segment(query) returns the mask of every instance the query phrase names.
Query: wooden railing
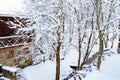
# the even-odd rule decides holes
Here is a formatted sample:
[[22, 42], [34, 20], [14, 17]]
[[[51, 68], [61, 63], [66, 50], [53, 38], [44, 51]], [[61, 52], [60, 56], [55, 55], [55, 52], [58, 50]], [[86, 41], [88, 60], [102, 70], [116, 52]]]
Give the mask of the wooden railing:
[[32, 41], [31, 36], [25, 35], [18, 35], [14, 36], [10, 36], [0, 37], [0, 49], [12, 47], [21, 46], [26, 44]]

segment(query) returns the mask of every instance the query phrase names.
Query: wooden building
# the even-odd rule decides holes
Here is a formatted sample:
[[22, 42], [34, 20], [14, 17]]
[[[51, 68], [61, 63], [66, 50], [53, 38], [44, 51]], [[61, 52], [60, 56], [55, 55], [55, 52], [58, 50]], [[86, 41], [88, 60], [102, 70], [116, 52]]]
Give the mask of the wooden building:
[[20, 56], [25, 57], [23, 56], [30, 53], [29, 47], [34, 45], [33, 41], [34, 39], [34, 29], [32, 28], [32, 24], [33, 24], [30, 18], [25, 16], [26, 15], [22, 15], [8, 14], [0, 14], [0, 64], [1, 64], [9, 66], [18, 66], [19, 68], [20, 64], [19, 64], [22, 59], [20, 59], [22, 58], [18, 56]]

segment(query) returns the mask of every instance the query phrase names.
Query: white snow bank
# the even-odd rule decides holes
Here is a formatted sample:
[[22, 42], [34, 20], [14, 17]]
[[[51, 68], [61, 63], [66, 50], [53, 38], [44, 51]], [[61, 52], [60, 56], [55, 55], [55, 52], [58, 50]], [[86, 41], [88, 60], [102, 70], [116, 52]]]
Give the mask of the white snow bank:
[[[55, 75], [56, 71], [55, 60], [54, 62], [48, 61], [44, 62], [46, 63], [42, 63], [38, 65], [28, 67], [24, 69], [23, 68], [23, 73], [24, 73], [27, 80], [55, 80]], [[66, 60], [61, 60], [61, 73], [60, 77], [61, 75], [61, 80], [66, 76], [72, 71], [70, 67], [68, 66], [73, 65], [77, 65], [77, 61], [76, 63], [78, 54], [77, 50], [73, 49], [71, 49], [69, 53], [68, 55], [67, 53], [67, 55], [65, 59]]]
[[61, 76], [60, 74], [61, 79], [59, 80], [63, 80], [65, 78], [73, 71], [70, 67], [70, 65], [77, 66], [78, 61], [77, 63], [78, 59], [78, 52], [74, 47], [72, 50], [71, 48], [65, 58], [65, 60], [61, 60]]
[[119, 80], [120, 78], [120, 64], [119, 66], [120, 62], [120, 55], [115, 54], [117, 55], [113, 55], [110, 57], [106, 57], [105, 61], [103, 63], [102, 61], [101, 70], [99, 71], [95, 70], [87, 75], [88, 76], [84, 79], [82, 80]]
[[0, 77], [0, 80], [11, 80], [9, 79], [4, 77]]
[[26, 78], [28, 79], [26, 80], [54, 80], [55, 78], [55, 72], [56, 68], [55, 67], [55, 63], [50, 61], [47, 61], [47, 62], [39, 64], [39, 65], [28, 67], [23, 70], [23, 74], [24, 73]]
[[5, 66], [1, 67], [5, 70], [12, 72], [13, 72], [13, 73], [18, 71], [20, 69], [18, 68]]
[[[94, 69], [93, 72], [89, 73], [87, 73], [87, 77], [82, 80], [119, 80], [120, 76], [120, 67], [119, 69], [120, 65], [119, 66], [120, 62], [120, 55], [117, 54], [116, 49], [117, 48], [113, 48], [113, 50], [116, 54], [113, 55], [109, 57], [110, 56], [106, 56], [105, 59], [105, 61], [103, 61], [101, 67], [101, 71], [98, 71]], [[23, 68], [23, 73], [24, 73], [27, 80], [55, 80], [55, 76], [56, 70], [55, 72], [56, 68], [55, 65], [55, 61], [51, 62], [52, 61], [47, 61], [44, 63], [42, 63], [38, 65], [28, 67], [24, 69]], [[75, 49], [70, 49], [64, 60], [61, 60], [61, 71], [60, 80], [62, 80], [72, 72], [72, 69], [68, 66], [73, 65], [77, 65], [78, 53], [79, 52]], [[73, 80], [73, 78], [69, 79], [72, 80]]]

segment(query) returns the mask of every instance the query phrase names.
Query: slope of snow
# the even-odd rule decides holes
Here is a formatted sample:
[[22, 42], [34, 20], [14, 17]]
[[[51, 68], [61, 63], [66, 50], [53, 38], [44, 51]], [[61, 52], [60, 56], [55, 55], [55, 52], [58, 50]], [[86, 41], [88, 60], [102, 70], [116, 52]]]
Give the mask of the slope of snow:
[[28, 79], [26, 80], [54, 80], [55, 76], [55, 70], [56, 70], [54, 62], [48, 61], [47, 62], [39, 64], [39, 65], [28, 67], [23, 70], [23, 74], [24, 73], [26, 78]]
[[[100, 71], [94, 70], [90, 73], [87, 74], [87, 78], [86, 76], [83, 80], [119, 80], [120, 78], [120, 64], [119, 66], [120, 62], [120, 55], [116, 54], [113, 55], [109, 57], [110, 56], [106, 56], [105, 58], [105, 61], [102, 62], [101, 69]], [[24, 69], [23, 72], [24, 73], [26, 78], [28, 79], [26, 80], [55, 80], [55, 70], [56, 70], [55, 66], [55, 62], [47, 61], [45, 63], [41, 63], [41, 64], [35, 66], [31, 66]], [[77, 59], [76, 61], [78, 54], [77, 56], [77, 51], [73, 49], [74, 50], [70, 50], [70, 52], [66, 58], [65, 60], [61, 61], [61, 79], [59, 80], [64, 80], [62, 79], [68, 75], [68, 74], [72, 72], [71, 68], [68, 66], [73, 65], [77, 65], [77, 61], [76, 63]]]
[[70, 68], [70, 64], [71, 65], [77, 66], [78, 56], [78, 51], [74, 48], [72, 49], [70, 49], [68, 54], [66, 56], [64, 60], [61, 60], [61, 76], [60, 74], [61, 79], [59, 80], [62, 80], [68, 76], [73, 70]]
[[[26, 80], [55, 80], [55, 76], [56, 70], [55, 72], [56, 68], [55, 65], [55, 61], [51, 62], [52, 61], [45, 61], [47, 62], [43, 63], [33, 66], [28, 67], [23, 70], [23, 74], [24, 73], [26, 78], [28, 79]], [[73, 49], [71, 49], [69, 54], [67, 54], [67, 56], [65, 60], [61, 60], [61, 73], [60, 77], [61, 75], [61, 80], [63, 80], [63, 78], [67, 76], [71, 71], [72, 73], [72, 69], [68, 66], [73, 65], [77, 65], [77, 58], [78, 54], [77, 50]]]
[[5, 66], [1, 67], [5, 70], [9, 71], [13, 73], [18, 71], [20, 69], [18, 68]]
[[119, 75], [120, 71], [120, 64], [119, 66], [120, 62], [120, 55], [119, 55], [115, 54], [117, 55], [112, 55], [112, 57], [106, 57], [106, 59], [103, 63], [102, 61], [101, 70], [99, 71], [95, 70], [87, 75], [88, 76], [84, 79], [82, 80], [119, 80], [120, 78], [120, 73]]
[[[87, 76], [82, 80], [119, 80], [120, 76], [120, 64], [119, 66], [120, 62], [120, 55], [118, 54], [117, 54], [116, 50], [116, 46], [115, 48], [111, 49], [116, 53], [110, 56], [106, 56], [105, 58], [105, 62], [104, 60], [101, 65], [101, 69], [102, 70], [98, 71], [94, 69], [91, 73], [87, 73]], [[51, 62], [52, 61], [45, 61], [47, 62], [43, 63], [33, 66], [28, 67], [24, 69], [23, 68], [23, 73], [24, 73], [26, 78], [28, 79], [26, 80], [55, 80], [55, 71], [56, 73], [55, 61]], [[72, 65], [77, 65], [78, 53], [76, 49], [73, 48], [68, 51], [70, 51], [69, 54], [67, 54], [64, 60], [61, 60], [61, 76], [60, 74], [61, 79], [59, 80], [62, 80], [73, 71], [72, 70], [69, 66]], [[116, 43], [115, 45], [117, 45]]]
[[[118, 41], [116, 38], [115, 42], [117, 42], [113, 45], [116, 46], [112, 49], [111, 49], [115, 54], [110, 55], [112, 56], [105, 56], [105, 61], [102, 61], [101, 68], [101, 70], [99, 71], [95, 69], [97, 68], [93, 68], [93, 69], [91, 73], [87, 72], [87, 76], [82, 80], [119, 80], [120, 76], [120, 64], [119, 66], [120, 62], [120, 55], [118, 54], [117, 53], [117, 45]], [[55, 80], [55, 75], [56, 71], [54, 70], [56, 70], [55, 61], [51, 62], [53, 61], [45, 61], [47, 62], [43, 63], [33, 66], [30, 66], [24, 69], [23, 68], [23, 73], [24, 73], [26, 78], [28, 79], [26, 80]], [[73, 47], [71, 48], [70, 49], [64, 60], [61, 60], [61, 73], [60, 77], [61, 79], [59, 80], [62, 80], [72, 72], [72, 68], [71, 70], [70, 65], [77, 65], [78, 53], [78, 52], [76, 48]], [[97, 51], [96, 45], [93, 50], [93, 53], [95, 53], [96, 49]], [[74, 80], [72, 77], [70, 80]]]

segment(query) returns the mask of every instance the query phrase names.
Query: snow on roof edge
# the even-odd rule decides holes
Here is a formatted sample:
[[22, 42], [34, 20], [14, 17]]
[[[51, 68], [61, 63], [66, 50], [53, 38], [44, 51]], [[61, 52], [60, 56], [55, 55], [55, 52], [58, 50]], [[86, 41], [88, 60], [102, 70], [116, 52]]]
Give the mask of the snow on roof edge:
[[7, 17], [19, 17], [26, 18], [30, 18], [31, 15], [27, 14], [23, 12], [14, 12], [4, 11], [0, 11], [0, 16]]

